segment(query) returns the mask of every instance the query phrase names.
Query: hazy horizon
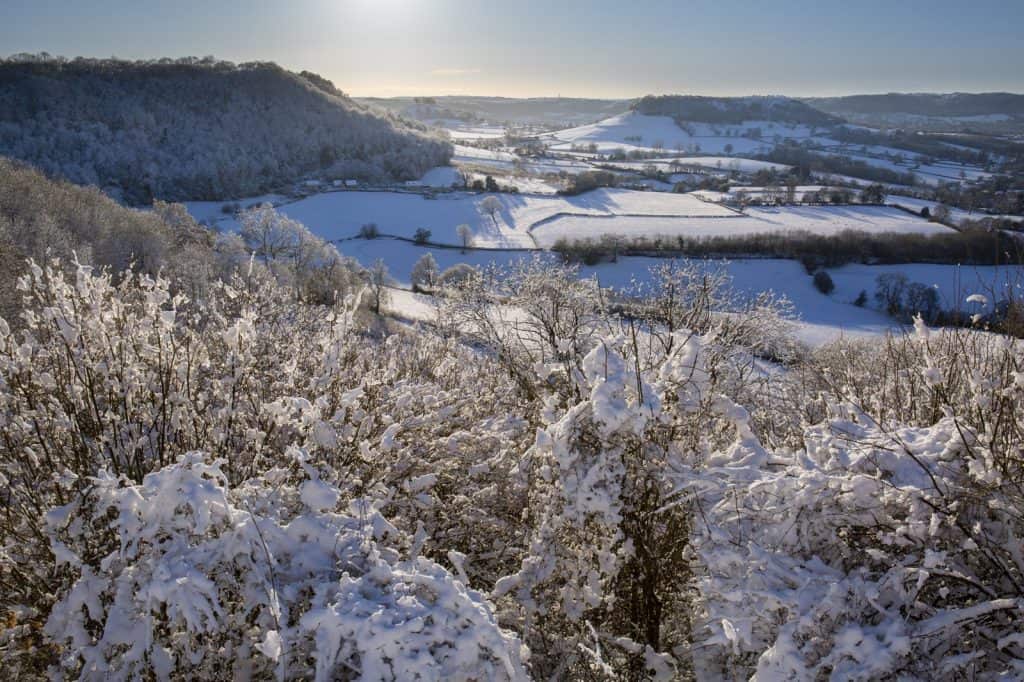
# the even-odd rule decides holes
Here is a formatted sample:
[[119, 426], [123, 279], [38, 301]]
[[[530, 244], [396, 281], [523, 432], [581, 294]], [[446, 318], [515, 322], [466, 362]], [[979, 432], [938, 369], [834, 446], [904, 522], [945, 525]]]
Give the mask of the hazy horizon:
[[66, 56], [116, 56], [128, 59], [210, 55], [236, 62], [272, 60], [291, 70], [315, 70], [355, 97], [438, 96], [569, 97], [631, 99], [647, 94], [678, 93], [709, 95], [782, 94], [801, 97], [898, 92], [1024, 92], [1024, 47], [1015, 32], [1024, 22], [1024, 4], [982, 0], [969, 6], [950, 1], [895, 3], [866, 0], [855, 5], [824, 3], [811, 8], [792, 0], [753, 8], [737, 2], [695, 2], [684, 7], [666, 0], [653, 0], [634, 7], [607, 0], [548, 3], [532, 0], [501, 6], [474, 5], [456, 0], [302, 0], [288, 4], [254, 7], [238, 0], [149, 4], [114, 0], [83, 4], [15, 0], [6, 5], [0, 39], [5, 54], [43, 51]]

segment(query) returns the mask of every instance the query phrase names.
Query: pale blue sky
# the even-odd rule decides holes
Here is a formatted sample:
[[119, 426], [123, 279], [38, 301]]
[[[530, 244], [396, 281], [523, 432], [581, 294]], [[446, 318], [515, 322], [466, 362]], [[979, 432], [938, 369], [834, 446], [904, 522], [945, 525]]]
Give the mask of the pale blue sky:
[[897, 91], [1024, 91], [1024, 0], [852, 0], [848, 2], [779, 0], [767, 2], [656, 0], [288, 0], [181, 0], [173, 3], [142, 0], [0, 0], [0, 54], [47, 51], [53, 54], [139, 58], [210, 54], [233, 61], [273, 60], [290, 69], [317, 71], [354, 95], [439, 94], [630, 97], [651, 93], [821, 95]]

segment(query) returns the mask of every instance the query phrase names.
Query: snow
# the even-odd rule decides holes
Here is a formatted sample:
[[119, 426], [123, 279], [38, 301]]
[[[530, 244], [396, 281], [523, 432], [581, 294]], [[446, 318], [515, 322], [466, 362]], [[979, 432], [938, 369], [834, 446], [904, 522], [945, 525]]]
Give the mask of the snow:
[[[515, 248], [531, 248], [535, 245], [525, 230], [517, 230], [515, 223], [502, 222], [500, 214], [495, 221], [480, 207], [485, 196], [465, 193], [441, 194], [432, 199], [417, 193], [385, 192], [336, 192], [316, 195], [281, 207], [281, 212], [305, 225], [315, 234], [329, 241], [343, 240], [357, 236], [362, 225], [375, 222], [381, 234], [412, 238], [417, 229], [424, 228], [432, 232], [431, 240], [439, 243], [461, 244], [455, 228], [461, 224], [468, 224], [473, 234], [474, 243], [480, 246]], [[505, 202], [517, 203], [516, 195], [500, 195]]]
[[[682, 149], [690, 150], [699, 145], [700, 151], [712, 154], [725, 154], [725, 145], [731, 145], [732, 152], [739, 154], [763, 153], [772, 149], [774, 137], [801, 139], [812, 134], [808, 126], [795, 126], [765, 121], [751, 121], [736, 125], [714, 124], [696, 122], [686, 123], [692, 134], [678, 126], [672, 118], [664, 116], [650, 116], [629, 112], [596, 123], [556, 132], [542, 138], [552, 141], [551, 148], [557, 150], [569, 149], [572, 144], [596, 144], [600, 152], [607, 152], [615, 149], [651, 151], [659, 141], [664, 150]], [[761, 131], [760, 140], [742, 136], [755, 127]]]
[[[919, 212], [924, 208], [928, 208], [930, 212], [934, 212], [935, 207], [940, 204], [936, 201], [890, 194], [886, 199], [886, 203], [897, 205], [912, 211]], [[995, 218], [1024, 221], [1024, 216], [1004, 215], [993, 215], [981, 212], [969, 211], [954, 207], [948, 207], [950, 214], [950, 218], [953, 223], [959, 224], [964, 220], [980, 220], [984, 218]]]
[[[483, 195], [469, 192], [439, 193], [434, 197], [415, 192], [370, 191], [345, 191], [321, 193], [281, 205], [279, 211], [304, 224], [315, 234], [328, 241], [348, 240], [357, 236], [363, 224], [375, 223], [382, 235], [398, 236], [411, 239], [419, 227], [430, 230], [432, 243], [462, 245], [455, 228], [462, 223], [470, 225], [475, 246], [498, 248], [537, 248], [529, 232], [533, 226], [561, 215], [623, 216], [627, 215], [680, 216], [721, 216], [734, 215], [733, 211], [689, 195], [605, 188], [574, 196], [511, 194]], [[500, 209], [492, 218], [482, 207], [485, 196], [495, 196], [500, 203]], [[223, 230], [237, 230], [237, 221], [219, 214], [219, 204], [216, 210]], [[215, 213], [204, 204], [188, 204], [195, 217]], [[342, 250], [349, 250], [347, 243], [342, 242]], [[256, 200], [246, 200], [242, 205], [248, 205]]]
[[627, 170], [644, 170], [646, 166], [652, 165], [660, 170], [667, 171], [676, 164], [687, 166], [695, 166], [711, 170], [725, 172], [736, 171], [751, 173], [761, 170], [786, 170], [791, 167], [783, 164], [747, 158], [730, 156], [672, 156], [666, 159], [655, 159], [644, 161], [618, 162], [602, 162], [602, 165], [610, 165]]
[[477, 162], [482, 160], [491, 162], [498, 161], [510, 164], [518, 158], [514, 153], [494, 150], [483, 149], [476, 147], [455, 144], [454, 147], [453, 162]]
[[[219, 221], [228, 217], [222, 210], [226, 204], [233, 204], [233, 201], [195, 201], [184, 203], [188, 211], [196, 221], [209, 223]], [[244, 209], [253, 205], [268, 203], [275, 205], [288, 201], [287, 197], [277, 194], [268, 194], [236, 200], [240, 207]]]
[[[1017, 297], [1024, 296], [1024, 266], [994, 268], [923, 264], [891, 265], [868, 265], [852, 264], [828, 270], [837, 288], [831, 295], [823, 295], [813, 285], [812, 279], [798, 261], [784, 259], [741, 259], [729, 261], [705, 261], [702, 266], [712, 269], [725, 268], [737, 293], [752, 296], [768, 289], [791, 300], [800, 319], [794, 331], [798, 339], [812, 346], [819, 346], [839, 338], [876, 338], [903, 326], [876, 308], [874, 297], [877, 276], [896, 272], [906, 275], [909, 280], [937, 288], [942, 308], [956, 308], [971, 313], [989, 309], [983, 304], [965, 299], [971, 294], [990, 291], [993, 286], [1011, 288]], [[628, 287], [634, 280], [645, 281], [651, 267], [664, 263], [664, 259], [641, 257], [620, 257], [617, 262], [580, 267], [580, 277], [596, 277], [602, 286], [620, 289]], [[434, 320], [433, 297], [393, 290], [388, 309], [406, 319], [428, 321]], [[424, 251], [410, 246], [413, 252], [403, 258], [408, 267], [392, 273], [396, 280], [407, 287], [410, 265]], [[477, 265], [492, 263], [508, 263], [523, 255], [503, 258], [493, 254], [468, 254]], [[432, 250], [443, 269], [465, 257], [455, 252]], [[862, 290], [867, 292], [869, 301], [866, 307], [854, 306], [853, 302]]]
[[810, 150], [818, 155], [839, 155], [862, 161], [872, 166], [900, 173], [913, 173], [918, 181], [930, 185], [937, 185], [947, 182], [959, 182], [963, 180], [976, 180], [991, 177], [992, 174], [974, 166], [961, 165], [949, 162], [940, 162], [932, 164], [921, 164], [917, 161], [918, 157], [912, 153], [895, 149], [880, 147], [887, 154], [898, 154], [903, 156], [905, 160], [899, 163], [890, 159], [855, 151], [847, 147]]
[[505, 137], [506, 131], [504, 126], [484, 125], [460, 125], [455, 121], [445, 121], [445, 129], [453, 140], [494, 139], [499, 139]]
[[[514, 187], [519, 192], [523, 194], [540, 194], [553, 195], [563, 188], [563, 183], [554, 183], [533, 175], [519, 175], [503, 173], [504, 174], [491, 174], [500, 186]], [[487, 174], [480, 172], [466, 172], [467, 184], [471, 184], [477, 180], [484, 182]]]
[[[852, 297], [823, 295], [813, 286], [812, 279], [799, 262], [785, 259], [750, 259], [729, 261], [702, 261], [702, 266], [712, 270], [724, 269], [732, 281], [732, 285], [739, 294], [750, 296], [769, 290], [790, 300], [800, 318], [795, 327], [795, 334], [798, 339], [812, 346], [819, 346], [840, 338], [876, 338], [901, 325], [877, 310], [854, 306], [851, 302], [859, 290]], [[664, 259], [641, 257], [620, 257], [617, 262], [580, 267], [580, 277], [595, 277], [602, 286], [617, 289], [627, 288], [635, 281], [645, 282], [651, 268], [664, 263]], [[391, 314], [410, 321], [433, 322], [436, 318], [436, 300], [430, 296], [392, 288], [384, 308]], [[425, 250], [408, 245], [411, 252], [401, 258], [408, 267], [392, 269], [392, 275], [400, 285], [408, 286], [408, 272], [418, 256]], [[459, 261], [459, 253], [431, 250], [442, 268]], [[476, 264], [507, 263], [523, 256], [501, 258], [489, 253], [488, 257], [476, 258]], [[449, 261], [440, 262], [447, 254]], [[873, 276], [869, 293], [873, 291]], [[470, 256], [480, 256], [484, 254], [466, 254]]]
[[1018, 300], [1024, 295], [1024, 266], [966, 266], [931, 264], [874, 265], [849, 264], [828, 270], [836, 288], [831, 297], [844, 301], [853, 301], [863, 289], [869, 295], [869, 305], [875, 305], [874, 296], [877, 277], [884, 274], [903, 274], [910, 283], [919, 283], [936, 289], [941, 308], [974, 313], [990, 310], [986, 296], [984, 304], [972, 295], [998, 292], [996, 300], [1011, 294]]
[[836, 234], [845, 230], [857, 230], [875, 234], [889, 232], [924, 234], [937, 234], [954, 232], [950, 228], [926, 221], [893, 208], [874, 206], [788, 206], [775, 208], [761, 207], [752, 207], [747, 210], [748, 216], [777, 225], [783, 230], [804, 230], [823, 235]]
[[732, 236], [801, 230], [821, 235], [834, 235], [846, 230], [855, 230], [875, 234], [894, 232], [902, 233], [935, 234], [952, 232], [950, 228], [921, 219], [894, 208], [871, 206], [787, 206], [783, 207], [749, 207], [745, 215], [723, 208], [721, 213], [707, 213], [693, 217], [590, 217], [578, 215], [558, 217], [535, 227], [533, 233], [539, 245], [549, 247], [560, 239], [580, 240], [608, 235], [630, 239], [639, 237], [652, 238]]
[[418, 184], [431, 187], [448, 188], [453, 186], [462, 184], [462, 178], [457, 168], [449, 166], [439, 166], [430, 170], [419, 179]]
[[401, 286], [411, 286], [410, 276], [412, 268], [416, 261], [426, 253], [432, 253], [441, 271], [460, 263], [465, 263], [475, 267], [481, 267], [493, 264], [508, 264], [524, 258], [532, 257], [532, 252], [500, 250], [469, 250], [464, 253], [458, 248], [448, 248], [426, 247], [403, 241], [383, 238], [372, 240], [353, 240], [339, 245], [344, 255], [353, 257], [365, 266], [369, 266], [379, 258], [383, 260], [388, 267], [390, 276]]
[[[894, 208], [870, 206], [750, 207], [745, 215], [693, 195], [604, 188], [576, 196], [452, 193], [431, 199], [415, 192], [347, 191], [318, 194], [279, 207], [283, 213], [307, 225], [316, 235], [335, 242], [342, 252], [367, 266], [382, 258], [398, 286], [409, 286], [412, 266], [427, 251], [433, 255], [442, 271], [461, 262], [476, 266], [503, 265], [534, 256], [528, 250], [551, 245], [560, 237], [577, 239], [609, 234], [625, 237], [738, 235], [793, 230], [832, 234], [848, 229], [877, 233], [890, 232], [943, 233], [951, 230]], [[937, 286], [943, 306], [980, 313], [980, 306], [963, 301], [968, 294], [984, 292], [995, 282], [1008, 287], [1020, 271], [1011, 268], [985, 269], [930, 265], [876, 266], [851, 265], [831, 270], [837, 291], [826, 297], [813, 288], [810, 277], [796, 261], [768, 259], [737, 260], [727, 266], [737, 288], [751, 294], [770, 288], [792, 300], [803, 321], [796, 327], [799, 338], [815, 346], [840, 336], [874, 336], [896, 326], [892, 320], [872, 308], [876, 277], [887, 272], [904, 272], [911, 281]], [[515, 250], [491, 250], [427, 247], [383, 236], [372, 240], [355, 238], [361, 225], [374, 221], [382, 234], [411, 238], [418, 227], [430, 229], [432, 242], [459, 245], [455, 227], [463, 222], [471, 226], [475, 246]], [[623, 287], [634, 277], [642, 280], [659, 259], [621, 257], [616, 262], [581, 268], [584, 276], [596, 275], [603, 285]], [[394, 315], [411, 320], [434, 320], [431, 298], [395, 291], [386, 307]], [[496, 196], [501, 205], [493, 220], [479, 207], [485, 196]], [[207, 202], [188, 205], [195, 215], [219, 213], [220, 204]], [[867, 291], [872, 304], [863, 309], [850, 304], [862, 289]], [[230, 227], [234, 221], [226, 218], [223, 226]]]

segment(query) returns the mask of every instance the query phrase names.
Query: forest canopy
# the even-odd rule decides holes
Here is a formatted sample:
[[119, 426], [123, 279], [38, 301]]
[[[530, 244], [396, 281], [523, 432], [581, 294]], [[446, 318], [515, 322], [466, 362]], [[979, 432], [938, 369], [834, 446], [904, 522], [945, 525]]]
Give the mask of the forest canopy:
[[0, 61], [0, 154], [30, 162], [48, 174], [80, 184], [98, 185], [117, 198], [132, 204], [148, 204], [155, 198], [167, 200], [212, 200], [257, 195], [313, 173], [328, 178], [413, 179], [435, 165], [445, 165], [451, 156], [451, 144], [428, 133], [424, 125], [355, 103], [326, 79], [309, 72], [294, 74], [269, 61], [235, 64], [211, 58], [143, 61], [55, 58], [48, 55], [16, 55]]

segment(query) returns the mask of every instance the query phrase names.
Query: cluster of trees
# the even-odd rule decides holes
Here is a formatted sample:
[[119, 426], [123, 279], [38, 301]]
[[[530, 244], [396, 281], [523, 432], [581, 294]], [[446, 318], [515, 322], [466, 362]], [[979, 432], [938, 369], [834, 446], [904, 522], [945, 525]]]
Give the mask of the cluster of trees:
[[213, 282], [223, 279], [242, 266], [267, 271], [302, 300], [327, 302], [348, 293], [365, 274], [355, 261], [346, 258], [299, 223], [277, 213], [267, 204], [238, 212], [241, 229], [238, 233], [218, 233], [196, 223], [183, 205], [156, 201], [150, 210], [126, 208], [93, 187], [81, 187], [66, 181], [54, 181], [24, 164], [0, 157], [0, 274], [0, 315], [11, 315], [20, 305], [21, 296], [14, 283], [25, 271], [28, 258], [44, 264], [55, 258], [67, 265], [74, 263], [121, 272], [127, 269], [140, 274], [170, 277], [183, 293], [192, 298], [202, 298]]
[[468, 184], [469, 189], [486, 192], [496, 192], [519, 193], [518, 187], [511, 185], [500, 185], [492, 175], [488, 174], [483, 178], [477, 178]]
[[932, 157], [938, 159], [946, 159], [960, 163], [987, 166], [991, 159], [989, 153], [983, 150], [967, 149], [949, 144], [945, 141], [944, 137], [919, 134], [902, 130], [880, 132], [861, 127], [841, 126], [835, 129], [832, 134], [835, 139], [845, 143], [860, 145], [874, 145], [906, 150], [925, 157]]
[[561, 239], [551, 247], [568, 262], [585, 262], [590, 264], [613, 259], [619, 255], [685, 256], [697, 258], [720, 258], [749, 256], [794, 259], [820, 267], [832, 267], [850, 263], [869, 263], [892, 264], [923, 262], [950, 264], [994, 265], [1024, 262], [1024, 245], [1015, 236], [1000, 232], [965, 231], [928, 235], [908, 233], [871, 233], [849, 230], [833, 235], [822, 235], [804, 231], [769, 232], [731, 236], [712, 236], [690, 237], [684, 235], [625, 239], [606, 235], [598, 239], [571, 240]]
[[667, 95], [663, 96], [645, 96], [633, 104], [633, 110], [646, 115], [669, 116], [683, 123], [690, 121], [724, 124], [739, 124], [749, 121], [768, 121], [815, 126], [830, 126], [841, 122], [841, 120], [797, 100], [783, 97], [712, 97]]
[[619, 179], [617, 174], [611, 171], [605, 170], [590, 170], [580, 172], [571, 177], [568, 185], [558, 193], [565, 195], [576, 195], [602, 187], [615, 187], [618, 183]]
[[233, 64], [208, 58], [134, 62], [113, 60], [42, 58], [19, 55], [0, 61], [0, 154], [28, 161], [48, 173], [81, 184], [98, 185], [127, 203], [148, 205], [152, 200], [221, 199], [259, 194], [315, 173], [326, 178], [416, 179], [433, 166], [448, 164], [452, 145], [432, 135], [424, 125], [354, 103], [325, 78], [306, 72], [297, 75], [270, 63]]
[[[952, 309], [943, 307], [937, 291], [934, 287], [911, 281], [902, 273], [887, 273], [877, 277], [874, 297], [879, 307], [898, 320], [908, 323], [919, 318], [932, 325], [971, 327], [980, 326], [997, 333], [1024, 339], [1024, 301], [1017, 292], [1021, 286], [1007, 287], [1000, 291], [995, 287], [985, 292], [974, 292], [973, 296], [986, 305], [987, 311], [969, 314], [962, 309], [962, 302], [957, 301]], [[858, 305], [864, 305], [867, 301], [867, 291], [862, 291], [857, 300]]]
[[[763, 296], [738, 304], [721, 271], [666, 263], [622, 299], [568, 268], [533, 261], [502, 271], [469, 270], [446, 294], [434, 326], [376, 334], [358, 320], [360, 293], [328, 306], [300, 302], [265, 272], [245, 273], [211, 287], [203, 300], [185, 300], [167, 278], [32, 266], [20, 282], [26, 305], [21, 332], [0, 321], [0, 505], [0, 650], [3, 670], [13, 676], [329, 679], [794, 679], [1014, 678], [1024, 674], [1024, 563], [1017, 548], [1024, 533], [1022, 349], [988, 333], [928, 330], [865, 345], [843, 342], [811, 353], [791, 340], [784, 302]], [[774, 357], [780, 371], [765, 372], [756, 357]]]
[[935, 197], [937, 201], [969, 211], [978, 211], [978, 218], [983, 219], [985, 211], [1000, 214], [1024, 215], [1024, 166], [1016, 177], [997, 175], [982, 179], [967, 186], [956, 183], [945, 183], [936, 188]]
[[915, 175], [911, 172], [902, 172], [870, 164], [862, 160], [839, 155], [820, 154], [794, 143], [777, 145], [768, 152], [758, 157], [764, 160], [793, 166], [800, 177], [807, 178], [813, 173], [822, 173], [853, 176], [877, 183], [897, 184], [910, 186], [915, 184]]
[[890, 315], [909, 321], [918, 316], [932, 324], [940, 313], [939, 297], [936, 289], [916, 282], [910, 282], [905, 275], [898, 273], [887, 273], [879, 276], [876, 281], [875, 300]]

